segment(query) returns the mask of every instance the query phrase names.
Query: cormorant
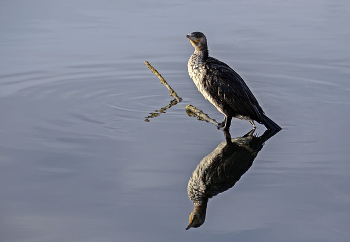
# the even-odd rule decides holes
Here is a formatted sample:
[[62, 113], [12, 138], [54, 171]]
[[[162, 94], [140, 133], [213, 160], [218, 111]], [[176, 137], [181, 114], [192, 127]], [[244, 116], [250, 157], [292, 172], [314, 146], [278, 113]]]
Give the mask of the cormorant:
[[188, 69], [189, 75], [194, 82], [199, 91], [210, 102], [222, 113], [225, 115], [224, 121], [219, 125], [219, 128], [223, 127], [227, 132], [230, 126], [232, 117], [244, 120], [248, 120], [255, 127], [254, 120], [261, 124], [265, 125], [266, 129], [277, 131], [281, 130], [281, 127], [267, 117], [254, 96], [242, 78], [231, 68], [226, 64], [214, 58], [209, 56], [206, 36], [200, 32], [194, 32], [186, 36], [194, 47], [195, 49], [194, 53], [190, 58], [188, 64]]
[[194, 204], [194, 208], [189, 217], [189, 224], [186, 229], [200, 227], [205, 221], [208, 200], [213, 197], [231, 188], [252, 165], [255, 158], [263, 147], [265, 142], [277, 133], [279, 131], [266, 130], [262, 136], [254, 136], [255, 129], [252, 129], [251, 131], [242, 137], [231, 139], [229, 132], [224, 132], [226, 140], [221, 143], [215, 150], [201, 160], [192, 175], [188, 183], [187, 191], [190, 199]]

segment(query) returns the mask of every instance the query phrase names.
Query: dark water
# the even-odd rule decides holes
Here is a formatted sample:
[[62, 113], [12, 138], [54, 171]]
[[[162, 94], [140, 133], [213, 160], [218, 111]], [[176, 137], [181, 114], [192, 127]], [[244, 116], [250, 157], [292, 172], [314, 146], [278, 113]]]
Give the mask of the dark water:
[[[349, 141], [350, 81], [350, 6], [349, 1], [215, 1], [179, 1], [175, 2], [151, 1], [3, 1], [0, 5], [0, 231], [1, 241], [256, 241], [350, 241]], [[187, 195], [187, 183], [197, 165], [225, 139], [223, 133], [210, 124], [188, 116], [185, 111], [185, 105], [192, 104], [220, 122], [223, 116], [199, 94], [187, 73], [187, 62], [194, 49], [184, 35], [194, 31], [202, 31], [207, 35], [211, 55], [228, 63], [245, 79], [267, 114], [284, 129], [267, 141], [248, 170], [232, 188], [209, 200], [205, 222], [200, 228], [185, 230], [193, 205]], [[165, 78], [184, 100], [146, 123], [145, 117], [169, 104], [172, 99], [165, 88], [142, 62], [149, 61]], [[241, 137], [251, 129], [249, 122], [232, 120], [231, 138]], [[266, 129], [260, 125], [255, 134], [262, 135]]]

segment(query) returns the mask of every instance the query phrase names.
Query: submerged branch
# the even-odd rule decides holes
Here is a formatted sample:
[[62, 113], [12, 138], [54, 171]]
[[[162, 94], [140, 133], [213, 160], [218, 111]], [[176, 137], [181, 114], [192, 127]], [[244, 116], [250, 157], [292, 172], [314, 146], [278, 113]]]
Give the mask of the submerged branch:
[[208, 122], [209, 122], [217, 126], [218, 126], [219, 123], [214, 119], [212, 119], [206, 114], [202, 112], [202, 111], [191, 105], [187, 105], [186, 108], [186, 113], [190, 116], [198, 117], [197, 118], [198, 120], [202, 120]]
[[145, 64], [152, 72], [153, 73], [158, 77], [163, 85], [165, 85], [170, 92], [170, 95], [174, 97], [177, 102], [181, 102], [182, 98], [178, 96], [176, 92], [175, 92], [161, 75], [154, 67], [149, 64], [150, 63], [146, 61], [144, 62]]

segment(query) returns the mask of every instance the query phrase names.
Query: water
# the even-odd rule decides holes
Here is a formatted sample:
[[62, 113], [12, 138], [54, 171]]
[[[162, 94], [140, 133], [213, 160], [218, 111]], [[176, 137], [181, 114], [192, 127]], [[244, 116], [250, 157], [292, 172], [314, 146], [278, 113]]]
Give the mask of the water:
[[[347, 123], [349, 119], [350, 99], [350, 36], [349, 32], [350, 8], [348, 1], [266, 1], [262, 2], [238, 1], [179, 1], [175, 2], [153, 1], [4, 1], [0, 1], [0, 178], [1, 188], [0, 233], [1, 241], [283, 241], [349, 241], [350, 210], [348, 136]], [[209, 200], [205, 222], [200, 228], [185, 230], [193, 205], [187, 195], [187, 184], [192, 173], [203, 158], [212, 152], [224, 139], [223, 133], [210, 124], [188, 116], [185, 111], [185, 105], [192, 104], [220, 122], [223, 116], [199, 94], [187, 73], [187, 60], [194, 50], [184, 35], [194, 31], [203, 31], [207, 36], [211, 55], [229, 64], [244, 78], [268, 115], [284, 129], [267, 141], [250, 168], [232, 188]], [[145, 123], [145, 117], [168, 105], [172, 99], [165, 88], [142, 62], [149, 61], [164, 77], [184, 100]], [[231, 138], [241, 137], [251, 129], [249, 122], [232, 120]], [[259, 126], [255, 134], [262, 135], [265, 127]]]

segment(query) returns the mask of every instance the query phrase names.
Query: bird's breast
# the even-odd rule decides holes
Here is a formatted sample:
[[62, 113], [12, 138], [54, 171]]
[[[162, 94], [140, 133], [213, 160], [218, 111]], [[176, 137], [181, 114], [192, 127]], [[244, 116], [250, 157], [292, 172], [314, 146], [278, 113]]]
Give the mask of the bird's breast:
[[204, 67], [204, 63], [195, 55], [192, 55], [188, 63], [188, 72], [190, 77], [193, 81], [200, 92], [203, 93], [205, 92], [203, 82], [204, 77], [206, 73], [206, 71]]
[[204, 97], [206, 99], [216, 107], [219, 111], [223, 113], [222, 106], [219, 102], [219, 100], [217, 100], [212, 97], [207, 89], [204, 79], [205, 79], [205, 75], [207, 74], [205, 66], [206, 65], [205, 63], [199, 55], [193, 54], [189, 60], [188, 65], [188, 70], [190, 78], [192, 79], [196, 86], [198, 90]]

